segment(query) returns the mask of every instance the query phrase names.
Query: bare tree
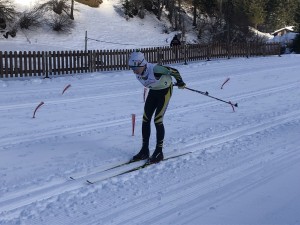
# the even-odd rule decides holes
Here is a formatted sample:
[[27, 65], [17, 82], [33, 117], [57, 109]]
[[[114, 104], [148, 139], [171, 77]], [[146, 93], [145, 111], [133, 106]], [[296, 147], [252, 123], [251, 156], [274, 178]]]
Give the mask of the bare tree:
[[16, 12], [13, 5], [11, 0], [0, 0], [0, 18], [6, 22], [12, 22], [16, 15]]
[[73, 27], [73, 20], [70, 19], [68, 15], [63, 14], [61, 15], [53, 15], [53, 17], [49, 20], [48, 21], [49, 26], [55, 31], [60, 32], [66, 32], [70, 31]]
[[42, 13], [40, 10], [34, 9], [32, 10], [23, 12], [20, 16], [18, 23], [21, 29], [28, 29], [31, 27], [37, 27], [41, 25], [41, 21], [43, 17]]
[[74, 0], [71, 0], [71, 10], [70, 17], [73, 21], [74, 19]]
[[60, 15], [64, 10], [67, 14], [67, 12], [70, 8], [71, 7], [67, 4], [67, 0], [50, 0], [44, 3], [39, 6], [39, 9], [42, 9], [46, 11], [52, 11]]

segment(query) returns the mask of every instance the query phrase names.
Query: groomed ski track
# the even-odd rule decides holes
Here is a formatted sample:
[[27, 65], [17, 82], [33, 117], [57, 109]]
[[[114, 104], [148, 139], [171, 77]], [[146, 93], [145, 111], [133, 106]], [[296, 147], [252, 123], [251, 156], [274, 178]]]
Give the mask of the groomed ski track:
[[[98, 129], [105, 129], [122, 125], [130, 126], [131, 121], [127, 118], [114, 120], [97, 122], [90, 122], [90, 124], [79, 125], [75, 125], [71, 127], [56, 127], [51, 130], [44, 131], [42, 130], [38, 132], [38, 135], [28, 134], [19, 135], [16, 137], [12, 137], [2, 138], [0, 141], [0, 146], [19, 144], [26, 142], [36, 141], [48, 138], [72, 134], [76, 134], [84, 132], [92, 131]], [[246, 101], [249, 99], [257, 97], [263, 97], [264, 95], [275, 94], [279, 92], [289, 91], [296, 88], [300, 87], [300, 82], [296, 83], [292, 83], [284, 85], [255, 92], [248, 93], [241, 95], [231, 96], [227, 98], [232, 99], [236, 101]], [[172, 114], [187, 113], [193, 110], [205, 109], [209, 107], [220, 105], [224, 105], [225, 104], [214, 100], [212, 100], [206, 103], [203, 103], [190, 106], [180, 107], [172, 109], [167, 112], [172, 115]], [[53, 104], [70, 103], [80, 101], [80, 99], [74, 99], [72, 100], [68, 100], [50, 101], [46, 104]], [[23, 105], [19, 105], [3, 107], [1, 108], [17, 109], [35, 105], [32, 103]], [[142, 116], [141, 114], [137, 116], [137, 120], [140, 121]], [[125, 96], [130, 93], [122, 94], [119, 96]], [[104, 97], [110, 98], [114, 98], [110, 95]], [[140, 91], [136, 91], [135, 94], [140, 93]], [[253, 105], [253, 109], [257, 106]], [[87, 98], [84, 99], [86, 102]]]
[[[191, 87], [197, 87], [214, 95], [240, 104], [235, 113], [231, 112], [231, 107], [217, 101], [195, 94], [188, 93], [200, 102], [192, 101], [187, 104], [178, 104], [169, 107], [166, 117], [172, 123], [184, 124], [181, 118], [189, 114], [203, 116], [207, 114], [225, 114], [221, 125], [212, 121], [212, 128], [206, 127], [200, 133], [184, 134], [180, 137], [170, 138], [166, 142], [166, 155], [189, 152], [193, 153], [151, 166], [144, 169], [112, 178], [110, 178], [143, 162], [136, 163], [109, 170], [108, 169], [128, 160], [127, 159], [103, 162], [101, 166], [89, 168], [88, 172], [84, 171], [70, 172], [47, 182], [47, 178], [36, 186], [20, 186], [1, 193], [0, 204], [0, 224], [6, 225], [19, 220], [24, 215], [28, 216], [31, 225], [42, 223], [41, 218], [47, 218], [47, 224], [65, 224], [67, 214], [69, 224], [84, 224], [88, 225], [103, 224], [200, 224], [201, 218], [213, 212], [224, 203], [235, 200], [250, 191], [274, 180], [277, 175], [287, 173], [291, 167], [299, 166], [300, 159], [299, 148], [293, 147], [299, 142], [300, 112], [300, 102], [293, 102], [289, 95], [300, 95], [300, 79], [284, 80], [280, 85], [272, 83], [271, 74], [276, 73], [277, 79], [285, 67], [293, 67], [299, 71], [299, 66], [284, 60], [275, 65], [268, 62], [268, 58], [262, 58], [266, 63], [264, 67], [255, 66], [256, 59], [249, 59], [249, 63], [234, 69], [227, 60], [210, 63], [219, 64], [220, 68], [231, 71], [231, 82], [252, 82], [249, 73], [253, 68], [265, 75], [270, 83], [253, 86], [252, 90], [243, 89], [227, 94], [220, 91], [205, 89], [206, 84], [220, 84], [225, 75], [213, 68], [202, 71], [203, 74], [216, 74], [197, 80], [199, 76], [197, 67], [194, 72], [187, 75], [186, 82]], [[0, 139], [0, 148], [5, 149], [37, 142], [50, 142], [62, 137], [83, 136], [94, 135], [112, 129], [126, 130], [131, 125], [127, 115], [118, 117], [108, 116], [104, 119], [87, 118], [84, 124], [78, 123], [70, 117], [63, 122], [54, 122], [50, 129], [45, 129], [41, 126], [25, 131], [14, 131]], [[142, 99], [142, 91], [125, 90], [123, 86], [111, 80], [106, 86], [101, 86], [92, 80], [82, 85], [78, 84], [78, 92], [84, 92], [84, 96], [60, 97], [53, 97], [53, 91], [61, 92], [59, 88], [47, 88], [42, 96], [52, 96], [45, 100], [45, 105], [51, 114], [62, 104], [76, 111], [81, 108], [95, 107], [96, 101], [113, 102], [117, 98]], [[22, 102], [12, 100], [11, 104], [0, 105], [1, 115], [8, 113], [16, 116], [20, 110], [28, 117], [38, 101]], [[272, 109], [260, 110], [264, 103], [275, 98], [277, 102]], [[52, 207], [58, 207], [63, 202], [66, 207], [66, 213], [57, 214], [51, 211]], [[19, 90], [16, 95], [30, 96], [36, 93], [35, 89]], [[127, 196], [118, 195], [118, 189], [127, 189]], [[86, 185], [86, 179], [97, 180], [94, 185]], [[105, 94], [90, 94], [103, 87]], [[244, 110], [246, 106], [249, 110], [258, 111], [248, 116]], [[137, 126], [141, 123], [141, 111], [137, 116]], [[108, 196], [116, 195], [118, 200], [112, 201]], [[121, 88], [118, 92], [109, 93], [108, 90]], [[143, 183], [150, 176], [149, 183]], [[102, 114], [109, 113], [104, 108]], [[184, 66], [178, 67], [184, 71]], [[99, 193], [105, 191], [105, 196]], [[76, 179], [71, 181], [70, 176]]]
[[[73, 180], [66, 178], [66, 181], [59, 182], [55, 184], [49, 184], [44, 187], [40, 187], [35, 189], [23, 190], [18, 193], [13, 193], [1, 198], [0, 207], [0, 212], [11, 211], [36, 202], [40, 200], [49, 199], [69, 191], [73, 191], [87, 185], [85, 180], [92, 180], [94, 179], [98, 182], [105, 180], [143, 164], [143, 162], [138, 162], [127, 165], [112, 170], [108, 170], [115, 165], [109, 165], [101, 170], [97, 170], [93, 173], [83, 176], [77, 177]], [[273, 118], [263, 124], [254, 125], [245, 127], [221, 134], [215, 136], [197, 143], [193, 143], [181, 150], [181, 153], [190, 152], [200, 156], [203, 153], [208, 153], [217, 151], [219, 150], [206, 150], [215, 147], [219, 147], [227, 143], [233, 142], [237, 142], [241, 139], [246, 137], [249, 138], [254, 137], [264, 132], [270, 132], [270, 130], [280, 127], [288, 125], [292, 122], [297, 122], [300, 126], [300, 110], [281, 116], [276, 117], [278, 118]], [[268, 160], [277, 160], [272, 163], [277, 163], [282, 160], [292, 158], [292, 162], [296, 162], [300, 157], [298, 153], [298, 149], [288, 152], [282, 152], [278, 155], [268, 156]], [[245, 161], [255, 158], [258, 158], [259, 164], [265, 159], [259, 155], [254, 155]], [[244, 174], [244, 169], [237, 168]], [[188, 156], [182, 156], [182, 158], [188, 158]], [[252, 164], [246, 166], [252, 168]], [[228, 172], [230, 177], [231, 171], [225, 171]], [[249, 169], [251, 173], [256, 172]], [[163, 162], [160, 164], [169, 163], [167, 162]], [[159, 166], [159, 164], [150, 166]], [[263, 151], [263, 155], [267, 154]], [[175, 158], [174, 162], [176, 165], [176, 160]], [[291, 163], [289, 160], [287, 164]], [[227, 176], [225, 174], [221, 176]], [[198, 184], [198, 181], [194, 182]]]

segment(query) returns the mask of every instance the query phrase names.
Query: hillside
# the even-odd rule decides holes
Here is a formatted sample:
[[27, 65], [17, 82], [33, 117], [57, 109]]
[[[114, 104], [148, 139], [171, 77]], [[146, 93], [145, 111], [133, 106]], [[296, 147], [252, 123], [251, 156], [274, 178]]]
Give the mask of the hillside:
[[[99, 8], [94, 8], [75, 2], [75, 25], [71, 32], [67, 33], [57, 33], [45, 26], [36, 30], [20, 30], [15, 38], [4, 39], [1, 34], [0, 43], [0, 47], [2, 51], [19, 50], [83, 50], [85, 46], [85, 30], [88, 34], [88, 37], [95, 40], [88, 40], [88, 49], [123, 49], [162, 46], [169, 45], [170, 41], [176, 32], [165, 34], [165, 26], [168, 26], [166, 20], [159, 21], [155, 16], [147, 13], [145, 19], [135, 18], [131, 18], [128, 20], [124, 19], [121, 9], [121, 5], [119, 0], [104, 0]], [[25, 2], [16, 0], [16, 3], [20, 10], [24, 10], [31, 7], [33, 3], [25, 4]], [[193, 41], [194, 37], [193, 32], [187, 35], [189, 41]]]

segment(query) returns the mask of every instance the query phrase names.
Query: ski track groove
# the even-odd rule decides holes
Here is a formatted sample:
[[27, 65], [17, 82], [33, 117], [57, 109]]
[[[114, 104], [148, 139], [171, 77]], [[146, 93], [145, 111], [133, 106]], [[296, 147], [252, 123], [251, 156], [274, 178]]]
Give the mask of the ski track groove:
[[[238, 185], [234, 185], [235, 189], [231, 189], [227, 188], [223, 193], [221, 190], [218, 192], [222, 194], [212, 202], [211, 201], [207, 204], [201, 207], [202, 213], [209, 210], [209, 206], [214, 205], [221, 202], [225, 202], [232, 199], [236, 198], [249, 190], [252, 190], [262, 184], [265, 183], [274, 177], [281, 173], [286, 169], [298, 162], [300, 158], [298, 153], [299, 149], [291, 149], [287, 152], [284, 152], [284, 154], [278, 154], [271, 157], [267, 157], [268, 160], [271, 160], [265, 165], [259, 165], [259, 161], [256, 165], [253, 165], [253, 169], [244, 171], [246, 173], [246, 177], [239, 173], [240, 179], [233, 181]], [[184, 225], [188, 223], [198, 217], [199, 219], [199, 207], [197, 207], [197, 202], [200, 202], [206, 199], [202, 198], [193, 200], [193, 202], [186, 202], [186, 208], [183, 209], [183, 214], [188, 214], [190, 217], [182, 221]], [[249, 182], [249, 177], [252, 178], [251, 175], [254, 177], [258, 174], [263, 174], [263, 176], [253, 182], [254, 178]], [[266, 166], [269, 167], [274, 167], [276, 164], [276, 171], [273, 170], [269, 171], [265, 171]], [[231, 183], [227, 183], [221, 188], [226, 188], [226, 186], [232, 188], [232, 185], [228, 185]], [[195, 218], [196, 211], [198, 214]], [[263, 157], [259, 160], [262, 161]], [[163, 220], [167, 218], [165, 216]], [[220, 182], [223, 183], [223, 180]], [[213, 193], [210, 194], [213, 195]], [[168, 215], [171, 216], [171, 214]]]
[[103, 128], [106, 128], [113, 127], [129, 123], [128, 119], [117, 119], [119, 120], [114, 120], [105, 122], [101, 122], [83, 125], [74, 127], [62, 128], [54, 128], [51, 130], [44, 131], [33, 134], [26, 134], [21, 137], [19, 135], [15, 137], [2, 138], [0, 142], [0, 146], [12, 145], [17, 144], [21, 144], [21, 143], [37, 141], [49, 138], [58, 137], [66, 135], [75, 134]]
[[[121, 119], [103, 122], [91, 122], [93, 123], [74, 127], [62, 128], [58, 128], [56, 127], [51, 130], [34, 132], [38, 134], [26, 134], [22, 136], [18, 135], [18, 136], [3, 138], [0, 141], [0, 146], [19, 144], [26, 142], [38, 141], [39, 140], [67, 135], [101, 129], [123, 125], [130, 123], [127, 117], [126, 119]], [[293, 83], [277, 87], [270, 88], [265, 90], [261, 90], [253, 93], [247, 93], [240, 95], [228, 97], [237, 100], [241, 100], [251, 98], [282, 91], [286, 91], [293, 88], [297, 88], [299, 86], [300, 82], [296, 82], [298, 83]], [[196, 104], [191, 106], [172, 109], [169, 110], [168, 113], [183, 113], [191, 111], [192, 109], [196, 109], [214, 106], [221, 104], [223, 104], [216, 101], [208, 101], [210, 102]], [[140, 116], [137, 116], [136, 121], [141, 121]]]
[[[99, 181], [109, 179], [117, 171], [104, 171], [103, 173], [97, 174], [89, 174], [78, 179], [74, 181], [67, 181], [59, 183], [54, 184], [50, 184], [45, 187], [43, 187], [36, 189], [22, 190], [22, 192], [9, 194], [6, 194], [5, 199], [0, 202], [0, 214], [9, 212], [14, 213], [27, 205], [34, 203], [39, 201], [46, 200], [59, 195], [63, 193], [78, 190], [86, 185], [85, 180], [88, 179], [95, 179]], [[237, 129], [229, 133], [225, 131], [225, 134], [217, 135], [217, 137], [205, 140], [186, 146], [185, 151], [191, 151], [193, 148], [195, 152], [199, 152], [199, 148], [201, 150], [218, 145], [231, 141], [236, 140], [244, 136], [252, 135], [289, 122], [297, 120], [300, 120], [300, 110], [298, 110], [285, 115], [279, 116], [275, 119], [273, 117], [270, 121], [256, 125], [249, 126]], [[120, 167], [118, 171], [124, 169], [123, 167]], [[202, 177], [197, 179], [203, 179]]]
[[[121, 86], [128, 85], [132, 83], [131, 81], [124, 81], [121, 83], [117, 81], [107, 82], [106, 80], [105, 84], [96, 84], [95, 86], [96, 81], [94, 80], [95, 76], [92, 81], [92, 83], [79, 84], [78, 86], [77, 83], [74, 87], [80, 90], [83, 89], [89, 89], [90, 91], [89, 87], [91, 87], [94, 89], [102, 89], [106, 87], [116, 87]], [[56, 92], [61, 95], [62, 91], [64, 87], [62, 86], [61, 88], [55, 87], [56, 88], [50, 87], [42, 87], [42, 89], [33, 88], [24, 90], [15, 91], [14, 93], [20, 95], [32, 94], [36, 94], [38, 92], [44, 92], [42, 93], [49, 92]], [[12, 92], [8, 90], [8, 91], [2, 89], [0, 92], [2, 94], [9, 94]]]
[[[245, 192], [248, 189], [252, 189], [257, 185], [264, 182], [272, 177], [273, 173], [265, 174], [263, 179], [259, 179], [253, 183], [248, 181], [249, 177], [254, 176], [262, 171], [264, 171], [265, 165], [261, 165], [262, 157], [256, 163], [248, 163], [232, 169], [213, 176], [212, 181], [208, 182], [202, 182], [190, 184], [178, 189], [172, 193], [171, 198], [169, 195], [167, 202], [162, 202], [161, 205], [170, 205], [170, 207], [165, 207], [158, 209], [154, 208], [153, 211], [147, 213], [147, 217], [139, 221], [139, 223], [151, 224], [155, 215], [160, 215], [153, 220], [157, 221], [161, 220], [158, 224], [164, 224], [164, 220], [168, 221], [168, 217], [170, 218], [174, 212], [173, 208], [177, 208], [178, 202], [185, 205], [180, 213], [186, 215], [186, 219], [180, 221], [181, 224], [190, 224], [189, 222], [196, 218], [199, 218], [199, 202], [203, 203], [207, 199], [213, 197], [213, 192], [217, 191], [222, 194], [214, 202], [223, 202], [226, 198], [231, 199], [238, 195]], [[295, 162], [299, 161], [300, 158], [298, 152], [294, 150], [287, 154], [286, 152], [276, 155], [270, 159], [269, 155], [267, 158], [272, 161], [272, 164], [276, 164], [277, 171], [282, 168], [283, 169], [291, 165]], [[202, 206], [201, 209], [202, 212], [207, 211], [212, 203], [210, 200], [209, 203]], [[221, 191], [227, 187], [236, 187], [232, 190], [227, 189], [223, 192]], [[185, 192], [189, 189], [188, 193], [184, 193], [178, 196], [178, 191]], [[194, 219], [193, 215], [197, 215]], [[127, 223], [130, 224], [130, 219]], [[176, 224], [175, 220], [173, 224]], [[201, 195], [198, 194], [200, 191]]]
[[[194, 177], [183, 184], [178, 184], [173, 187], [169, 186], [167, 192], [162, 195], [164, 196], [158, 204], [157, 201], [157, 196], [145, 197], [140, 197], [129, 203], [119, 205], [116, 209], [108, 207], [103, 211], [99, 212], [94, 216], [98, 219], [93, 220], [86, 224], [96, 224], [100, 221], [104, 224], [152, 224], [154, 220], [156, 224], [166, 224], [163, 220], [169, 221], [167, 217], [173, 217], [174, 210], [178, 205], [183, 203], [186, 207], [180, 207], [184, 209], [181, 213], [185, 215], [194, 208], [195, 214], [199, 215], [199, 209], [196, 202], [202, 202], [209, 198], [213, 198], [215, 190], [220, 192], [227, 187], [232, 187], [232, 183], [242, 184], [234, 190], [227, 190], [214, 202], [219, 202], [227, 198], [231, 199], [247, 189], [265, 181], [278, 173], [273, 171], [267, 176], [254, 182], [250, 178], [251, 182], [246, 183], [249, 176], [254, 175], [264, 170], [265, 166], [260, 163], [266, 161], [268, 166], [276, 165], [277, 171], [285, 168], [299, 161], [298, 149], [289, 149], [288, 153], [286, 151], [275, 154], [266, 154], [272, 152], [272, 148], [266, 152], [253, 154], [239, 162], [231, 168], [220, 168], [218, 172], [213, 171]], [[209, 205], [203, 205], [201, 211], [207, 211]], [[174, 223], [167, 223], [170, 224], [189, 224], [182, 221], [178, 222], [174, 221]], [[147, 212], [143, 211], [145, 205], [147, 205]], [[189, 213], [186, 218], [190, 218], [193, 213]], [[126, 216], [122, 217], [122, 212], [126, 212]], [[154, 193], [162, 190], [153, 190]], [[211, 205], [211, 200], [207, 203]]]
[[[209, 176], [209, 180], [197, 177], [190, 182], [186, 182], [183, 186], [176, 186], [176, 190], [167, 193], [167, 197], [158, 204], [155, 200], [158, 196], [154, 196], [150, 199], [143, 199], [142, 197], [140, 202], [132, 202], [127, 205], [122, 205], [122, 209], [109, 215], [102, 219], [106, 222], [113, 218], [113, 224], [133, 224], [133, 220], [135, 224], [153, 224], [154, 220], [156, 225], [158, 220], [165, 217], [167, 213], [173, 212], [178, 205], [179, 202], [186, 205], [185, 211], [190, 210], [189, 208], [193, 205], [196, 207], [198, 202], [204, 201], [207, 195], [213, 192], [235, 183], [242, 183], [243, 178], [248, 178], [251, 174], [255, 174], [262, 170], [261, 162], [262, 158], [256, 162], [252, 162], [227, 170]], [[299, 160], [298, 152], [293, 152], [294, 154], [287, 155], [286, 152], [281, 154], [283, 156], [289, 156], [284, 158], [296, 157]], [[283, 157], [275, 156], [271, 159], [274, 164], [279, 163]], [[144, 212], [143, 205], [147, 205], [147, 213]], [[125, 218], [122, 217], [122, 212], [126, 212]]]
[[[80, 101], [94, 100], [112, 98], [133, 95], [142, 92], [139, 90], [137, 91], [132, 91], [123, 93], [119, 93], [103, 95], [88, 96], [84, 97], [79, 97], [71, 99], [64, 99], [54, 100], [50, 100], [44, 101], [48, 104], [46, 105], [53, 105], [67, 103], [76, 103]], [[31, 102], [33, 103], [16, 104], [14, 105], [0, 106], [0, 110], [6, 110], [19, 109], [26, 108], [30, 107], [30, 108], [36, 105], [36, 102]]]

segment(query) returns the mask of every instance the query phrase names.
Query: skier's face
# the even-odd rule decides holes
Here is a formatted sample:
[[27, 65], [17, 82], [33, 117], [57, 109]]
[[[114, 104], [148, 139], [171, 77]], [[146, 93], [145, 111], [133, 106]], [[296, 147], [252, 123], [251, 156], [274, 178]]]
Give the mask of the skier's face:
[[137, 66], [135, 67], [130, 67], [133, 71], [135, 74], [141, 75], [143, 73], [145, 66]]

